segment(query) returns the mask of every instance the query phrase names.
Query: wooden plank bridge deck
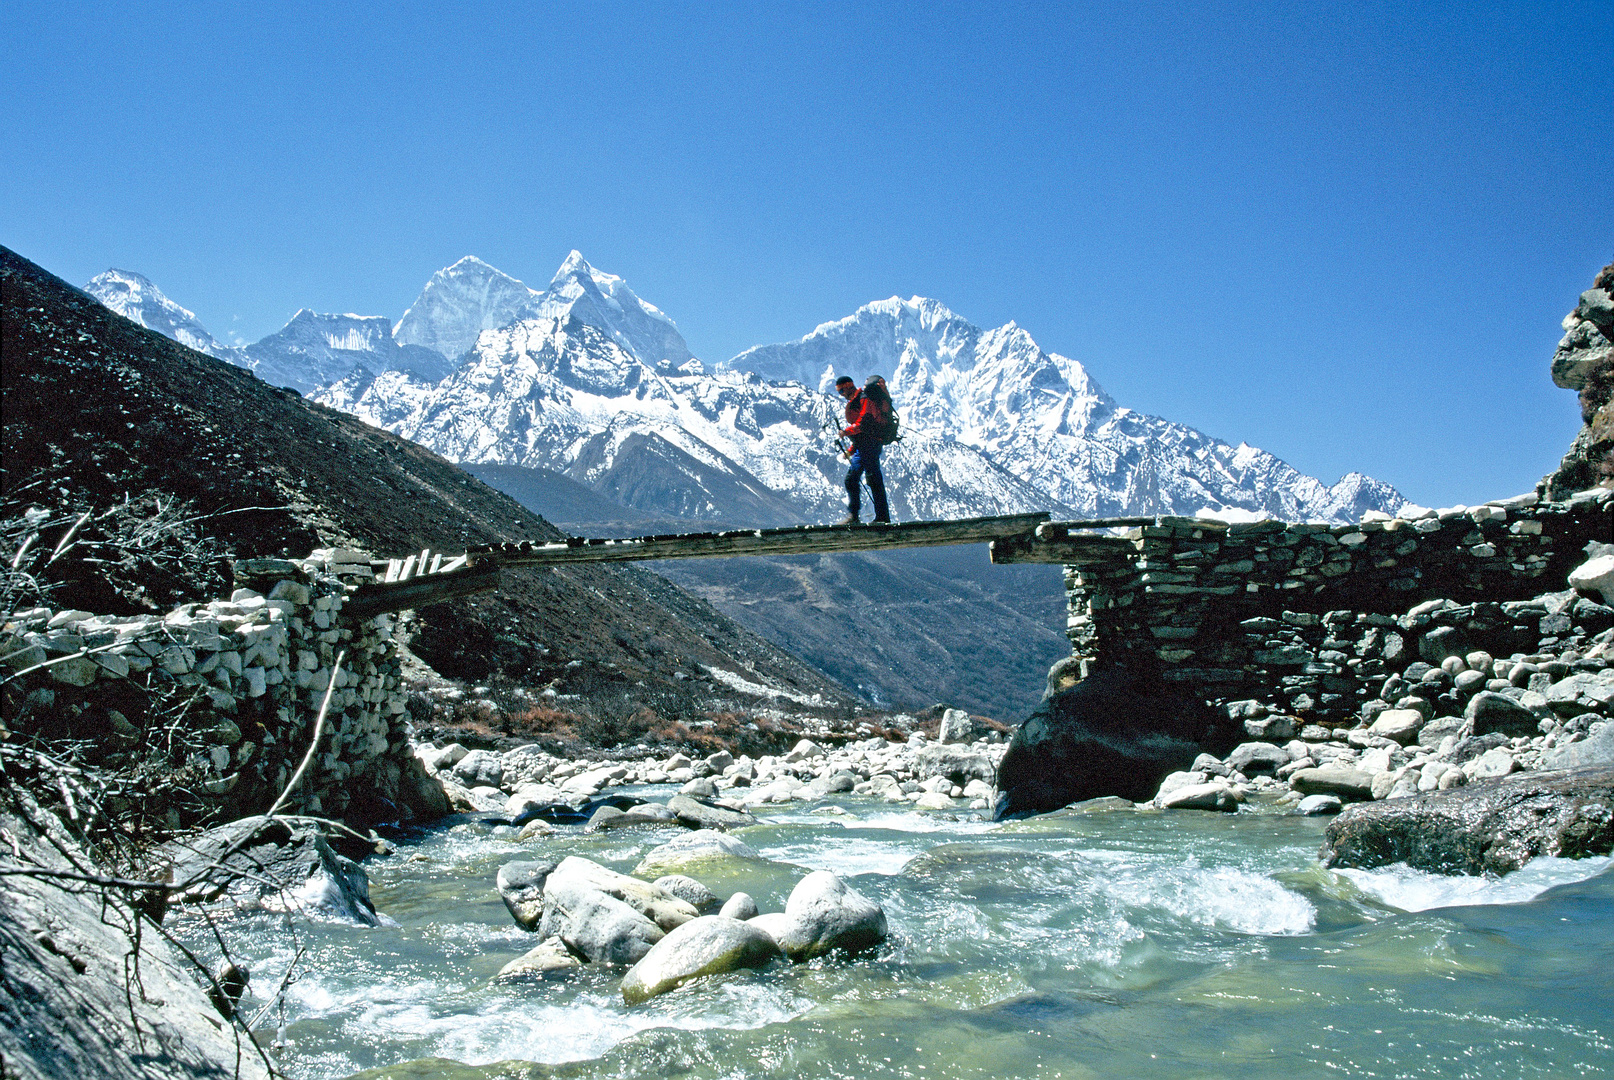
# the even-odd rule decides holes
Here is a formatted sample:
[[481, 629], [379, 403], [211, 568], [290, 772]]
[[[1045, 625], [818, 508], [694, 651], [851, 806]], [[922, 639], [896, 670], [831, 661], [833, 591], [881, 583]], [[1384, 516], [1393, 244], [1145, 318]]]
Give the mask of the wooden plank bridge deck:
[[1087, 565], [1121, 563], [1137, 553], [1135, 538], [1097, 531], [1129, 527], [1141, 533], [1194, 519], [1140, 517], [1051, 522], [1047, 512], [954, 520], [839, 526], [819, 525], [621, 538], [570, 537], [562, 541], [509, 543], [472, 548], [454, 557], [428, 550], [371, 564], [378, 580], [353, 592], [343, 612], [357, 618], [427, 605], [497, 588], [501, 569], [588, 563], [853, 552], [990, 542], [993, 563], [1032, 562]]

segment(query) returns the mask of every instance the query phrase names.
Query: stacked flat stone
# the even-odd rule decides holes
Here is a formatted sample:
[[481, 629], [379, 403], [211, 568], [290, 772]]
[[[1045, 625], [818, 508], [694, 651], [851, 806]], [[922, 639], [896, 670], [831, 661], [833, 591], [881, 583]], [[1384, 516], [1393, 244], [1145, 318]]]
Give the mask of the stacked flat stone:
[[1485, 609], [1469, 619], [1507, 621], [1496, 602], [1531, 598], [1549, 581], [1562, 581], [1589, 542], [1614, 537], [1614, 492], [1597, 488], [1556, 503], [1540, 503], [1534, 493], [1482, 505], [1434, 511], [1410, 507], [1397, 519], [1381, 515], [1347, 526], [1268, 521], [1234, 524], [1187, 518], [1165, 518], [1127, 533], [1136, 554], [1120, 560], [1109, 554], [1067, 567], [1068, 635], [1083, 666], [1114, 660], [1135, 670], [1154, 670], [1219, 702], [1268, 695], [1275, 686], [1285, 707], [1343, 723], [1388, 676], [1408, 636], [1393, 623], [1419, 601], [1438, 600]]
[[[1366, 664], [1376, 660], [1378, 673], [1363, 682], [1378, 691], [1353, 714], [1350, 729], [1308, 723], [1286, 712], [1282, 679], [1265, 699], [1230, 702], [1223, 708], [1249, 739], [1221, 761], [1204, 756], [1189, 770], [1168, 776], [1154, 802], [1162, 808], [1232, 809], [1253, 791], [1283, 791], [1292, 801], [1335, 813], [1343, 802], [1402, 797], [1524, 771], [1614, 764], [1614, 609], [1567, 590], [1522, 601], [1459, 605], [1443, 599], [1423, 602], [1396, 619], [1339, 612], [1291, 619], [1295, 629], [1260, 626], [1258, 634], [1291, 633], [1283, 647], [1312, 658], [1347, 650]], [[1321, 644], [1315, 639], [1319, 627], [1331, 636]]]
[[340, 614], [350, 586], [371, 577], [368, 554], [334, 549], [317, 552], [308, 560], [252, 559], [235, 563], [236, 588], [228, 601], [186, 605], [166, 615], [114, 616], [39, 608], [13, 614], [0, 637], [12, 671], [35, 668], [26, 678], [41, 688], [74, 687], [93, 697], [99, 684], [131, 680], [196, 688], [206, 695], [190, 707], [212, 716], [199, 724], [210, 744], [199, 762], [212, 776], [200, 793], [223, 798], [235, 791], [247, 769], [278, 792], [304, 754], [339, 651], [347, 651], [343, 667], [337, 672], [316, 769], [306, 790], [295, 794], [291, 809], [339, 815], [351, 801], [350, 785], [361, 778], [396, 783], [399, 761], [408, 761], [409, 750], [402, 726], [407, 711], [390, 615], [378, 616], [356, 625], [345, 625]]

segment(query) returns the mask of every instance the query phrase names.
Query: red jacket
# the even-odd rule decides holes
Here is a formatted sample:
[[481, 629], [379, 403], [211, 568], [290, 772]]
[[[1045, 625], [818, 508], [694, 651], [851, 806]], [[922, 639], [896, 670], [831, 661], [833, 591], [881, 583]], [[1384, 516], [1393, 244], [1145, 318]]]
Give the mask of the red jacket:
[[856, 441], [860, 436], [873, 437], [879, 433], [874, 429], [882, 426], [884, 422], [882, 413], [878, 406], [860, 390], [845, 404], [845, 415], [848, 425], [842, 433]]

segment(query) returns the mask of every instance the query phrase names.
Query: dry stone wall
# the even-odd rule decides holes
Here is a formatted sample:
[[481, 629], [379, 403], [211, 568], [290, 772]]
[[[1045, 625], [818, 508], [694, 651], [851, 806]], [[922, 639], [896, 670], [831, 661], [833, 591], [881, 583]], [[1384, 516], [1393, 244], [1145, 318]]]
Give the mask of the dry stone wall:
[[[407, 738], [407, 701], [390, 615], [344, 621], [342, 611], [350, 586], [371, 580], [370, 557], [361, 552], [327, 548], [305, 560], [251, 559], [234, 563], [236, 586], [230, 600], [184, 606], [166, 615], [116, 616], [43, 608], [14, 612], [5, 622], [0, 651], [36, 713], [102, 717], [107, 740], [138, 743], [160, 737], [160, 724], [184, 731], [189, 748], [187, 792], [223, 817], [263, 811], [285, 785], [308, 749], [319, 708], [335, 681], [318, 753], [288, 810], [383, 821], [442, 810], [440, 787], [434, 800]], [[153, 700], [165, 703], [160, 713], [147, 707]]]
[[1066, 567], [1070, 638], [1083, 672], [1100, 663], [1117, 663], [1193, 689], [1212, 703], [1254, 698], [1328, 725], [1354, 722], [1367, 702], [1384, 699], [1386, 682], [1419, 660], [1437, 666], [1450, 657], [1487, 649], [1498, 657], [1568, 649], [1577, 633], [1583, 638], [1609, 629], [1611, 610], [1568, 592], [1543, 601], [1541, 595], [1563, 589], [1568, 572], [1586, 557], [1586, 543], [1614, 541], [1614, 492], [1598, 488], [1559, 502], [1541, 502], [1532, 494], [1472, 507], [1415, 511], [1395, 519], [1379, 514], [1352, 526], [1271, 522], [1228, 524], [1197, 519], [1165, 518], [1129, 532], [1135, 554]]

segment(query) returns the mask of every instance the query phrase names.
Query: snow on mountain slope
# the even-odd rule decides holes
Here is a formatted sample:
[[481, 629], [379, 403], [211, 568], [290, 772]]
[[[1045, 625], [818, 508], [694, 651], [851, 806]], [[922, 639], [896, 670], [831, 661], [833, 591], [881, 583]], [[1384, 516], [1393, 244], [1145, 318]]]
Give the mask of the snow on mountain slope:
[[640, 299], [619, 277], [601, 272], [590, 266], [578, 251], [573, 250], [559, 268], [534, 312], [537, 316], [563, 320], [572, 317], [607, 334], [629, 355], [654, 367], [667, 360], [676, 368], [695, 359], [672, 320], [654, 306]]
[[301, 308], [282, 329], [246, 347], [245, 351], [259, 376], [273, 385], [290, 386], [304, 393], [348, 375], [356, 367], [375, 372], [411, 370], [426, 379], [441, 379], [454, 365], [437, 351], [417, 344], [399, 345], [392, 337], [392, 322], [385, 317], [318, 313]]
[[244, 367], [252, 366], [240, 349], [224, 345], [212, 336], [190, 311], [166, 297], [151, 280], [138, 273], [114, 268], [95, 276], [83, 289], [108, 308], [138, 324], [177, 341], [190, 348]]
[[753, 348], [721, 365], [725, 370], [754, 372], [767, 379], [803, 379], [824, 387], [838, 374], [884, 374], [908, 430], [973, 448], [1001, 469], [1043, 492], [1053, 509], [1083, 517], [1240, 510], [1292, 519], [1355, 520], [1367, 509], [1393, 511], [1403, 501], [1393, 488], [1354, 472], [1330, 487], [1257, 448], [1221, 442], [1184, 425], [1139, 413], [1116, 404], [1075, 360], [1042, 351], [1027, 332], [1013, 323], [982, 331], [934, 300], [893, 298], [864, 306], [848, 318], [822, 325], [799, 341]]
[[[532, 318], [482, 335], [462, 366], [436, 385], [395, 372], [370, 378], [360, 372], [314, 394], [316, 399], [424, 444], [457, 461], [548, 468], [596, 488], [628, 506], [651, 512], [765, 524], [833, 518], [841, 512], [845, 491], [832, 434], [840, 423], [839, 401], [796, 383], [770, 383], [742, 371], [707, 374], [697, 360], [674, 367], [672, 357], [648, 364], [582, 317], [601, 308], [577, 302], [560, 318]], [[977, 450], [920, 433], [902, 444], [887, 467], [896, 514], [909, 519], [1024, 511], [1046, 506], [1046, 497], [982, 458]]]
[[429, 347], [450, 360], [457, 360], [473, 346], [482, 330], [499, 329], [534, 311], [541, 294], [475, 257], [469, 256], [435, 273], [393, 329], [392, 338], [399, 344]]

